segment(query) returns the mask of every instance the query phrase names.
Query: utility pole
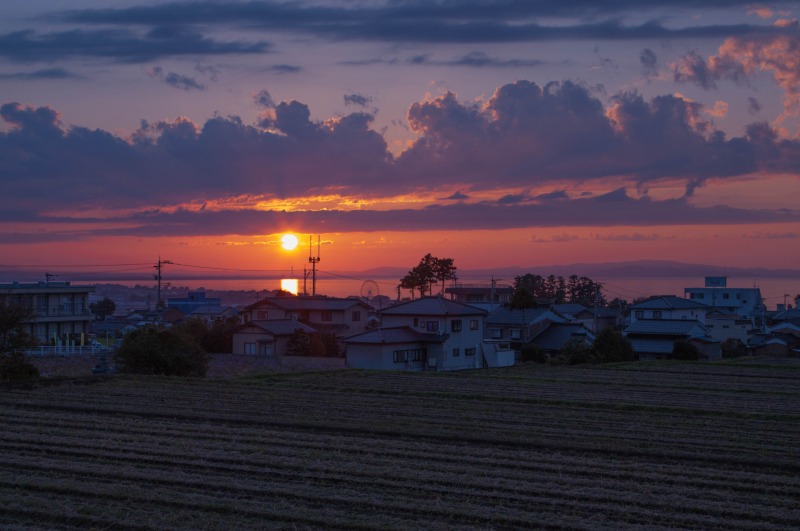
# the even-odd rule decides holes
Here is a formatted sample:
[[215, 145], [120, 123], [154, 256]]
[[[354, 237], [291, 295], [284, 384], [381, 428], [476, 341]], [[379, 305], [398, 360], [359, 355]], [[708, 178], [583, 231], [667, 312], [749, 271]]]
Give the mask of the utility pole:
[[313, 238], [310, 234], [309, 239], [309, 256], [308, 261], [311, 265], [312, 269], [312, 296], [315, 296], [316, 292], [316, 264], [320, 262], [320, 237], [318, 234], [318, 240], [317, 255], [315, 258], [312, 254], [312, 246]]
[[161, 305], [162, 269], [164, 265], [174, 263], [168, 260], [161, 260], [160, 255], [158, 259], [157, 265], [153, 266], [157, 272], [154, 276], [154, 278], [157, 282], [157, 295], [156, 308], [157, 312]]

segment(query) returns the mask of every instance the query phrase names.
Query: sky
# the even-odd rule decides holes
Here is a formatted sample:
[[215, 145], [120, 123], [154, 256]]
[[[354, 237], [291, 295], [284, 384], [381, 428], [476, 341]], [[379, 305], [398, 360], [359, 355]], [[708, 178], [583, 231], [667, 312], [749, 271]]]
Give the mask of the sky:
[[[319, 269], [357, 271], [382, 266], [413, 267], [425, 253], [453, 258], [459, 270], [522, 266], [547, 275], [547, 265], [657, 259], [735, 267], [796, 268], [800, 256], [800, 4], [794, 2], [753, 3], [734, 0], [573, 0], [202, 1], [4, 0], [0, 6], [0, 277], [4, 267], [116, 267], [167, 260], [199, 269], [275, 270], [307, 266], [309, 238], [321, 242]], [[293, 253], [280, 249], [280, 237], [288, 231], [299, 235], [301, 244]]]

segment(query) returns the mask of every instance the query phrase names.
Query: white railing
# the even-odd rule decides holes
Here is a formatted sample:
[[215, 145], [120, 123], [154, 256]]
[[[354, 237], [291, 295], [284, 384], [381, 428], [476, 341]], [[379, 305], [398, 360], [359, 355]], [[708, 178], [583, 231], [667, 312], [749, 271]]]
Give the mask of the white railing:
[[28, 349], [25, 353], [30, 356], [60, 356], [81, 355], [99, 354], [111, 352], [109, 350], [101, 346], [96, 345], [84, 346], [41, 346]]

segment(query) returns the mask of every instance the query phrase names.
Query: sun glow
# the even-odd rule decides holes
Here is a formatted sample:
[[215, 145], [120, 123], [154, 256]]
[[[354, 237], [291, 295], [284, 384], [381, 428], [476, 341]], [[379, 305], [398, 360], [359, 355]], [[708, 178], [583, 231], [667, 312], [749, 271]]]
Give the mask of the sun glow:
[[281, 238], [281, 245], [283, 249], [289, 251], [294, 250], [297, 246], [299, 242], [298, 238], [293, 234], [284, 234]]

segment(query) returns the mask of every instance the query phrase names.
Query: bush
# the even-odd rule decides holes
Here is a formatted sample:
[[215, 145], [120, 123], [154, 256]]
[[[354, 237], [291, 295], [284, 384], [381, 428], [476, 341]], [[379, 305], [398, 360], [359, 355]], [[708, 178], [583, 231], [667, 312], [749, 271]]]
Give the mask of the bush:
[[204, 376], [208, 369], [208, 356], [205, 352], [195, 341], [178, 331], [152, 327], [148, 327], [128, 333], [116, 355], [116, 360], [122, 372], [141, 374], [155, 374], [177, 376]]
[[634, 361], [636, 358], [631, 342], [619, 332], [607, 327], [598, 334], [593, 345], [593, 355], [596, 360], [602, 362], [613, 362]]
[[21, 381], [39, 378], [39, 371], [35, 366], [28, 362], [25, 356], [20, 352], [14, 352], [0, 355], [0, 380], [5, 381]]
[[536, 345], [529, 345], [531, 344], [523, 346], [521, 350], [521, 354], [520, 356], [522, 361], [530, 361], [538, 363], [547, 363], [547, 356], [543, 349]]
[[593, 349], [584, 338], [573, 337], [566, 342], [559, 354], [555, 358], [551, 359], [551, 363], [558, 365], [566, 364], [573, 365], [585, 363], [595, 362]]
[[672, 354], [673, 359], [687, 361], [695, 361], [699, 359], [700, 353], [697, 347], [687, 341], [678, 341], [674, 343]]
[[722, 357], [726, 359], [733, 358], [743, 357], [748, 355], [747, 347], [741, 340], [734, 338], [727, 338], [721, 345], [721, 349]]

